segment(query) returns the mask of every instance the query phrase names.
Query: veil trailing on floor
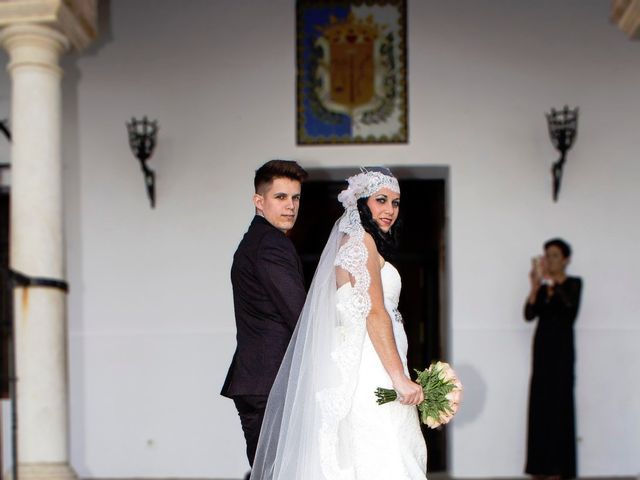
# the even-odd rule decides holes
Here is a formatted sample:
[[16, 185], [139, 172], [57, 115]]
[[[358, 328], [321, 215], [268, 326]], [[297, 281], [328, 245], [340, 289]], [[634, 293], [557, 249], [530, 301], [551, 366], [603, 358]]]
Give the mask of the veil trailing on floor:
[[[269, 396], [250, 480], [354, 480], [354, 471], [350, 461], [351, 441], [346, 423], [357, 381], [357, 376], [366, 330], [366, 319], [370, 309], [369, 287], [370, 277], [367, 268], [367, 251], [364, 241], [364, 233], [357, 207], [358, 198], [367, 197], [384, 187], [399, 192], [397, 180], [387, 170], [369, 169], [348, 179], [349, 185], [338, 197], [346, 210], [334, 226], [323, 252], [295, 331]], [[352, 288], [350, 303], [337, 306], [336, 297], [337, 290], [348, 285]], [[339, 285], [336, 277], [351, 279]]]

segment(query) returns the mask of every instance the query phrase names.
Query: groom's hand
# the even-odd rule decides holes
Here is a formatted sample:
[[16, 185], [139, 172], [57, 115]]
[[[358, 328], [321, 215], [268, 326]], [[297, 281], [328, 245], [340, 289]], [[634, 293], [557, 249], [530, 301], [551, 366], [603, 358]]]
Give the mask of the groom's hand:
[[398, 395], [398, 400], [401, 404], [408, 405], [419, 405], [424, 399], [424, 394], [421, 386], [409, 379], [405, 374], [393, 380], [393, 387], [396, 391]]

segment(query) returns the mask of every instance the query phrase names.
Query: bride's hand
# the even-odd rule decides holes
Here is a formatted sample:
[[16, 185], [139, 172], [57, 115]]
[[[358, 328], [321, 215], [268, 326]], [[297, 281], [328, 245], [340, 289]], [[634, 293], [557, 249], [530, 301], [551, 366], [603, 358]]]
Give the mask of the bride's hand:
[[408, 405], [419, 405], [424, 399], [424, 394], [421, 386], [409, 379], [406, 375], [402, 375], [393, 381], [393, 387], [396, 391], [398, 395], [398, 401], [403, 404]]

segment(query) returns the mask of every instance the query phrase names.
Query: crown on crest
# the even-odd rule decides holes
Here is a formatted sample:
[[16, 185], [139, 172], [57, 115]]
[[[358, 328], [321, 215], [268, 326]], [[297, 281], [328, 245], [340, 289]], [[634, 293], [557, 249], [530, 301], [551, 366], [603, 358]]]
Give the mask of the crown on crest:
[[336, 44], [345, 43], [349, 44], [364, 43], [373, 43], [386, 27], [375, 23], [371, 14], [364, 19], [356, 18], [353, 12], [350, 12], [346, 19], [340, 20], [334, 16], [330, 16], [330, 21], [329, 25], [322, 26], [317, 28], [329, 42], [331, 44]]

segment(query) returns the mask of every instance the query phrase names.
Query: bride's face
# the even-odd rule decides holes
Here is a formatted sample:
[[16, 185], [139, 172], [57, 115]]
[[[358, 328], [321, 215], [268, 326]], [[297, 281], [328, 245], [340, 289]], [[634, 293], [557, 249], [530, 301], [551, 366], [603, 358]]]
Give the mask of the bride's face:
[[399, 213], [400, 201], [400, 195], [387, 188], [382, 188], [370, 196], [367, 201], [367, 205], [371, 211], [374, 220], [378, 226], [383, 232], [387, 233], [396, 221]]

